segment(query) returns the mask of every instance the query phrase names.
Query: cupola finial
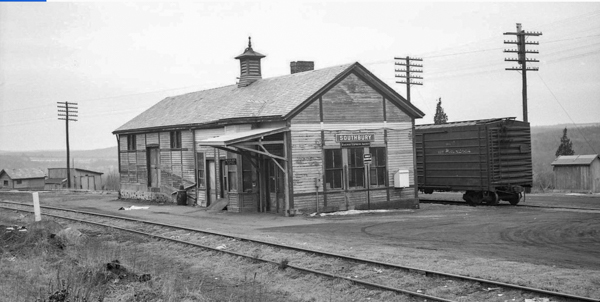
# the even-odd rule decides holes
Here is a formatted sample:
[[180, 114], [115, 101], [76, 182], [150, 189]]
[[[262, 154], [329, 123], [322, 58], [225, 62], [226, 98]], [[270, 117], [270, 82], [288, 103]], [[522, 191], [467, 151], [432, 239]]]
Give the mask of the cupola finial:
[[243, 53], [234, 58], [240, 60], [240, 75], [239, 80], [238, 87], [244, 87], [249, 85], [255, 81], [262, 78], [261, 73], [261, 67], [260, 60], [266, 56], [252, 50], [251, 38], [249, 35], [248, 40], [248, 46]]

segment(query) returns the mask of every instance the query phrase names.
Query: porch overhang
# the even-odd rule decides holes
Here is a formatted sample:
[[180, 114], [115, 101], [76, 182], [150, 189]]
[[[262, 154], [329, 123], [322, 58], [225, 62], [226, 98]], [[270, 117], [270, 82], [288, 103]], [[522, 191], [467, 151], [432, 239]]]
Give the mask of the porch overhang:
[[200, 146], [223, 147], [238, 147], [235, 145], [239, 144], [248, 143], [265, 136], [271, 135], [288, 131], [288, 127], [281, 127], [277, 128], [261, 128], [238, 132], [230, 133], [225, 134], [220, 136], [199, 141], [196, 143]]

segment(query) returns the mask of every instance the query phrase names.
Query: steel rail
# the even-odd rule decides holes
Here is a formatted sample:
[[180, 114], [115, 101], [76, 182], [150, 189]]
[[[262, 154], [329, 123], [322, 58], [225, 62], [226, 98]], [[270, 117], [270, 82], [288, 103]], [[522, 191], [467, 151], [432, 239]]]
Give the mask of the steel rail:
[[[230, 255], [249, 259], [255, 261], [259, 261], [279, 266], [281, 266], [281, 263], [266, 259], [259, 258], [241, 253], [215, 248], [200, 244], [148, 233], [131, 229], [95, 222], [88, 221], [80, 219], [45, 213], [42, 214], [46, 216], [75, 221], [81, 223], [94, 225], [109, 228], [140, 235], [160, 240], [168, 241]], [[290, 268], [307, 273], [323, 276], [331, 278], [345, 280], [369, 288], [374, 288], [382, 290], [392, 291], [398, 293], [425, 299], [425, 301], [429, 300], [443, 302], [456, 302], [456, 301], [407, 290], [374, 283], [368, 281], [345, 277], [321, 271], [294, 265], [286, 264], [284, 268]], [[31, 210], [26, 210], [0, 206], [0, 208], [31, 213]], [[165, 227], [178, 228], [180, 227], [167, 225], [160, 225]], [[114, 219], [122, 219], [122, 217], [115, 216]]]
[[[599, 211], [600, 213], [600, 208], [593, 208], [575, 207], [553, 206], [529, 205], [524, 204], [512, 205], [508, 204], [504, 204], [499, 206], [518, 207], [540, 208], [555, 209], [580, 210], [593, 211]], [[419, 200], [421, 203], [440, 204], [448, 204], [466, 206], [472, 206], [462, 201], [452, 200], [448, 200], [426, 199], [421, 199]], [[476, 205], [479, 206], [489, 206], [485, 204]], [[499, 205], [494, 205], [497, 206]]]
[[[289, 249], [318, 255], [334, 257], [361, 263], [372, 264], [395, 269], [401, 269], [428, 275], [433, 275], [452, 278], [460, 280], [476, 282], [504, 287], [511, 289], [516, 289], [541, 294], [589, 302], [600, 302], [600, 299], [597, 299], [535, 288], [474, 277], [423, 269], [374, 260], [359, 258], [335, 253], [319, 251], [276, 243], [216, 232], [203, 230], [181, 226], [170, 225], [162, 223], [125, 217], [69, 209], [47, 206], [40, 206], [44, 208], [91, 215], [126, 220], [154, 225], [174, 228], [230, 238], [242, 241], [253, 242], [285, 249]], [[0, 201], [5, 203], [28, 206], [33, 206], [17, 202], [4, 201]]]

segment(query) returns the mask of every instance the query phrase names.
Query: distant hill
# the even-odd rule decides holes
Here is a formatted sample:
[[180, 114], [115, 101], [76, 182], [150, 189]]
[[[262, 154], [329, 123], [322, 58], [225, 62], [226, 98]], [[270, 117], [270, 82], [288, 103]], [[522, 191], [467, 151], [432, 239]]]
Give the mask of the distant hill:
[[[600, 123], [594, 124], [535, 126], [531, 128], [532, 138], [532, 148], [534, 179], [534, 185], [544, 187], [551, 187], [552, 171], [551, 163], [555, 158], [555, 153], [560, 143], [564, 127], [568, 130], [567, 135], [572, 141], [575, 154], [600, 154]], [[50, 150], [48, 151], [30, 151], [16, 152], [0, 151], [0, 169], [7, 168], [40, 168], [47, 172], [47, 168], [60, 167], [66, 167], [66, 150]], [[75, 167], [106, 173], [118, 171], [118, 163], [117, 146], [107, 148], [91, 150], [81, 150], [71, 151], [71, 159], [75, 159]]]
[[[66, 167], [66, 150], [49, 150], [45, 151], [20, 151], [14, 152], [4, 151], [0, 151], [0, 169], [11, 168], [39, 168], [47, 172], [47, 168]], [[86, 169], [106, 173], [118, 170], [118, 161], [117, 146], [108, 148], [89, 150], [74, 150], [70, 152], [71, 163], [77, 168]]]
[[552, 183], [552, 168], [550, 165], [555, 158], [555, 154], [560, 144], [560, 140], [563, 134], [563, 129], [567, 127], [567, 137], [571, 140], [575, 154], [579, 155], [600, 153], [600, 124], [586, 124], [576, 125], [570, 124], [566, 125], [541, 126], [536, 126], [531, 128], [532, 138], [532, 150], [534, 177], [534, 186], [543, 187], [551, 187]]

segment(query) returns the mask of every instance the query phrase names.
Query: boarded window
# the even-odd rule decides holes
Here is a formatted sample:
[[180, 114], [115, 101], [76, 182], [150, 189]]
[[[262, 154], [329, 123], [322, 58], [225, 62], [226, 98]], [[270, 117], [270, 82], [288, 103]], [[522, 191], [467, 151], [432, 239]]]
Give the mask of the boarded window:
[[342, 170], [343, 166], [342, 161], [342, 149], [325, 149], [325, 160], [326, 180], [326, 184], [327, 188], [332, 189], [342, 189]]
[[173, 150], [174, 149], [182, 148], [181, 131], [171, 131], [170, 134], [170, 146]]
[[375, 186], [384, 186], [385, 184], [387, 166], [386, 163], [386, 155], [384, 147], [371, 147], [370, 152], [372, 157], [372, 161], [370, 165], [370, 185]]
[[132, 134], [128, 135], [127, 136], [127, 150], [133, 151], [131, 150], [136, 150], [136, 136]]

